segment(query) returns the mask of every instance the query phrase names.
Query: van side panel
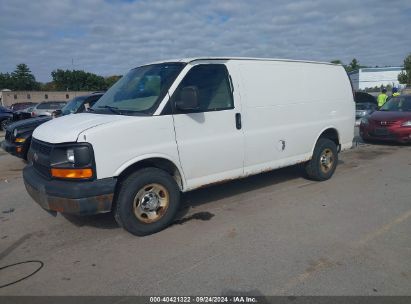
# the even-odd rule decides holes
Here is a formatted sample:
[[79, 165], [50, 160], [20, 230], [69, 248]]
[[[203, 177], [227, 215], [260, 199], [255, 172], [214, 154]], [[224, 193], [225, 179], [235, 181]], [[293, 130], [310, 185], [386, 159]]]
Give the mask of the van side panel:
[[342, 67], [333, 65], [306, 63], [301, 62], [261, 61], [236, 61], [241, 73], [241, 94], [243, 102], [243, 123], [245, 139], [245, 174], [252, 174], [309, 160], [312, 155], [313, 148], [322, 131], [328, 128], [334, 128], [339, 132], [340, 142], [344, 147], [351, 146], [354, 130], [354, 104], [350, 85], [346, 73]]

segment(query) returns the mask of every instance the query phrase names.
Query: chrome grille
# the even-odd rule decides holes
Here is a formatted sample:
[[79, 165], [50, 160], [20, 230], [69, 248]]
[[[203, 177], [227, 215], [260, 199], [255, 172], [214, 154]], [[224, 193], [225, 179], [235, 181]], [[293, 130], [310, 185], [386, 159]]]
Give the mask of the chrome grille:
[[47, 178], [50, 178], [50, 157], [53, 147], [51, 144], [49, 144], [33, 139], [31, 143], [29, 155], [30, 154], [32, 155], [31, 160], [33, 162], [33, 166], [36, 171], [42, 175]]
[[50, 155], [52, 150], [52, 146], [36, 140], [34, 139], [33, 139], [30, 147], [33, 152], [39, 152], [47, 156], [49, 156]]
[[379, 126], [384, 127], [388, 127], [396, 124], [399, 121], [386, 121], [374, 120], [373, 122], [377, 127]]
[[37, 162], [33, 161], [33, 166], [36, 170], [37, 171], [42, 175], [46, 177], [50, 177], [50, 171], [49, 167], [43, 165]]

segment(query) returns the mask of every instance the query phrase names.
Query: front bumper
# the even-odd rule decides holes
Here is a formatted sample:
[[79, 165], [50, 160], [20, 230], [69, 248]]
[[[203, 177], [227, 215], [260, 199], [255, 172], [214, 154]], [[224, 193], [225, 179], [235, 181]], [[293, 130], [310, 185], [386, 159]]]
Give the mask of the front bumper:
[[360, 136], [365, 139], [374, 140], [378, 140], [391, 142], [393, 141], [401, 143], [411, 143], [411, 128], [387, 128], [387, 132], [384, 134], [378, 134], [375, 129], [376, 128], [368, 128], [361, 126], [360, 127]]
[[107, 212], [111, 211], [112, 204], [116, 182], [116, 179], [110, 178], [92, 181], [76, 181], [48, 180], [37, 172], [32, 165], [27, 165], [23, 171], [23, 177], [25, 186], [27, 191], [34, 200], [44, 209], [48, 211], [80, 215], [89, 215]]
[[26, 147], [24, 144], [18, 144], [14, 143], [4, 140], [1, 144], [2, 149], [6, 151], [8, 153], [23, 159], [25, 158], [27, 148]]

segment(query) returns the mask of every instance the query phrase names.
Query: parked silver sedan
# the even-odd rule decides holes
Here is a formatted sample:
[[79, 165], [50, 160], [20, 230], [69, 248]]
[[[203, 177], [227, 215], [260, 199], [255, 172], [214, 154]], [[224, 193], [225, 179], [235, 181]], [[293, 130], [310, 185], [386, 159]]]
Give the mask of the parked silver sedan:
[[66, 105], [66, 102], [62, 101], [44, 101], [46, 102], [42, 102], [34, 107], [32, 111], [32, 117], [43, 116], [52, 116], [53, 111], [59, 110]]

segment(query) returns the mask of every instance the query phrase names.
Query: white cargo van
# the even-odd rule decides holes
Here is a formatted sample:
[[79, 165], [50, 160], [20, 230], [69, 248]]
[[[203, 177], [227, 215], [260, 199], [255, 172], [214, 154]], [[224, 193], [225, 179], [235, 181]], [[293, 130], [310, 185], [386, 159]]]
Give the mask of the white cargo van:
[[228, 58], [195, 58], [149, 64], [133, 69], [104, 94], [88, 113], [65, 116], [43, 124], [34, 131], [29, 155], [30, 163], [24, 170], [25, 185], [32, 198], [45, 209], [54, 212], [81, 214], [92, 214], [112, 211], [119, 224], [134, 235], [145, 235], [159, 231], [171, 223], [179, 207], [180, 193], [213, 184], [299, 163], [304, 164], [307, 176], [315, 180], [327, 180], [334, 174], [338, 160], [338, 152], [351, 147], [354, 133], [355, 108], [349, 79], [343, 67], [328, 63], [270, 59]]

